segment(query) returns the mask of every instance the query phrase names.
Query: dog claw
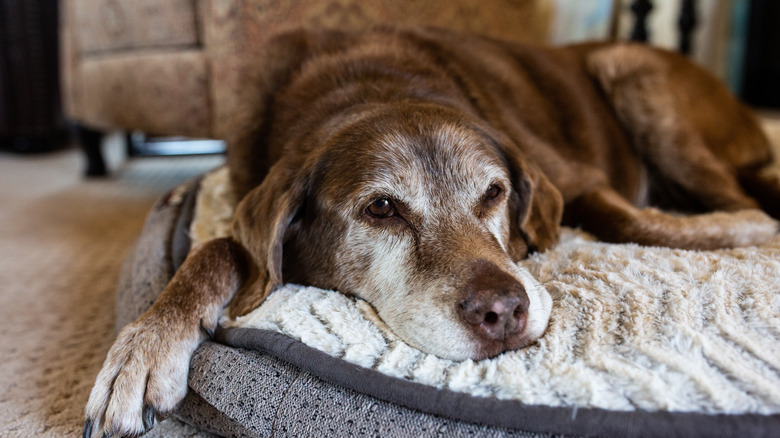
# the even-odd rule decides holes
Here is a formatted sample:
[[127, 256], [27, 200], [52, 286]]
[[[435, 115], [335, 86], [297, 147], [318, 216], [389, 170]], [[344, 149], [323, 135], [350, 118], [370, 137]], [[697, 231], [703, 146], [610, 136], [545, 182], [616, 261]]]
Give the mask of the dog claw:
[[154, 426], [155, 422], [155, 409], [148, 405], [143, 408], [143, 423], [144, 429], [148, 431], [150, 429]]
[[82, 436], [84, 438], [91, 438], [92, 434], [92, 430], [93, 424], [91, 419], [87, 419], [84, 424], [84, 426]]
[[209, 337], [207, 338], [213, 338], [215, 333], [214, 329], [206, 327], [204, 324], [202, 318], [200, 321], [200, 327], [203, 332]]

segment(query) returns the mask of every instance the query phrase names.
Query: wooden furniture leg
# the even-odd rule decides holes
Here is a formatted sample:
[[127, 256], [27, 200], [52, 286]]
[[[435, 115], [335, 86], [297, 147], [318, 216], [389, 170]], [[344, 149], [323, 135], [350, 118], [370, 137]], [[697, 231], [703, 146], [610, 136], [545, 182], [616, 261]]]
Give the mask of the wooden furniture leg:
[[648, 0], [635, 0], [631, 5], [631, 9], [635, 15], [635, 22], [630, 37], [631, 41], [643, 42], [647, 42], [648, 40], [647, 17], [653, 8], [652, 2]]

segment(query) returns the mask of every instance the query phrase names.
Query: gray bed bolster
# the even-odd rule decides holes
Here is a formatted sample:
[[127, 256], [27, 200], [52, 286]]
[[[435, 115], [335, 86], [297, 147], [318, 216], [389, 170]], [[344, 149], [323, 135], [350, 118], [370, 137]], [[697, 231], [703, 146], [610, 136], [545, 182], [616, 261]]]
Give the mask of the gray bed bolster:
[[332, 384], [413, 410], [464, 422], [488, 425], [498, 428], [546, 434], [561, 434], [581, 436], [622, 437], [661, 436], [665, 438], [714, 437], [776, 437], [780, 428], [780, 415], [713, 415], [677, 412], [616, 411], [526, 405], [518, 401], [476, 397], [420, 384], [388, 376], [374, 370], [355, 365], [329, 355], [279, 333], [254, 329], [233, 328], [218, 331], [217, 340], [228, 345], [267, 352]]

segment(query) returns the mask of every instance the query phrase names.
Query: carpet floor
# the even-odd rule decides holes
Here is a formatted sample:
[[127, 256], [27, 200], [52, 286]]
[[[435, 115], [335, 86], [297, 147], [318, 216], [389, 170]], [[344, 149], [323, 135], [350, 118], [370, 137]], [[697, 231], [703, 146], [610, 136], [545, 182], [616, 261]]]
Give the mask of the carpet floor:
[[[77, 149], [34, 155], [0, 154], [0, 331], [0, 437], [49, 437], [80, 436], [83, 423], [83, 410], [91, 387], [114, 337], [114, 297], [118, 273], [125, 254], [140, 231], [147, 213], [156, 199], [174, 186], [221, 163], [222, 157], [182, 157], [123, 160], [118, 148], [108, 144], [115, 170], [108, 179], [86, 179], [81, 176], [82, 157]], [[207, 436], [179, 422], [169, 420], [146, 436], [155, 437]]]

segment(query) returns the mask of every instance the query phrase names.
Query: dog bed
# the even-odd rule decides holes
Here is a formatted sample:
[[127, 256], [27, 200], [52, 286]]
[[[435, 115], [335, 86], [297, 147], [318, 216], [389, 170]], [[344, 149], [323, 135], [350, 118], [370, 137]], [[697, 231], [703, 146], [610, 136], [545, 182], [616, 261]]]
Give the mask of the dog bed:
[[[501, 435], [531, 437], [566, 436], [703, 436], [775, 436], [780, 428], [780, 236], [763, 247], [701, 252], [600, 243], [578, 230], [565, 230], [560, 246], [521, 262], [553, 296], [553, 311], [547, 332], [534, 346], [487, 360], [454, 362], [419, 352], [394, 336], [366, 302], [333, 292], [295, 285], [280, 286], [259, 309], [235, 321], [223, 320], [214, 342], [203, 343], [191, 361], [188, 395], [176, 413], [180, 419], [209, 431], [226, 436], [486, 436]], [[172, 191], [156, 205], [122, 271], [117, 298], [117, 328], [131, 321], [151, 304], [184, 259], [191, 244], [227, 234], [233, 207], [225, 168]]]

